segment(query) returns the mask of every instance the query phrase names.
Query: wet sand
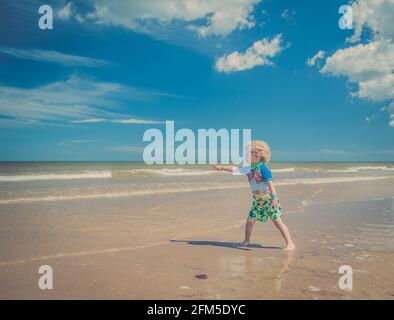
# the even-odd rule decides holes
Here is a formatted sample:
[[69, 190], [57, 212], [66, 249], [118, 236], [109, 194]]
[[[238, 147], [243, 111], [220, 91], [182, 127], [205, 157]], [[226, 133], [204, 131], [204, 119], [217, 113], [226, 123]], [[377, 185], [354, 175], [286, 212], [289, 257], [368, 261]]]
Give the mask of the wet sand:
[[[243, 223], [250, 204], [250, 192], [247, 187], [224, 190], [191, 192], [121, 198], [6, 204], [0, 206], [0, 298], [5, 299], [213, 299], [394, 299], [394, 221], [393, 217], [394, 179], [330, 184], [277, 186], [285, 211], [284, 219], [291, 231], [298, 249], [293, 253], [285, 253], [281, 248], [284, 244], [279, 233], [270, 222], [266, 224], [256, 224], [251, 248], [245, 249], [237, 247], [243, 236]], [[40, 290], [37, 283], [40, 276], [37, 269], [44, 264], [53, 267], [54, 279], [54, 290]], [[353, 291], [348, 291], [338, 288], [338, 267], [349, 264], [353, 270]], [[207, 279], [194, 278], [199, 274], [207, 274]]]

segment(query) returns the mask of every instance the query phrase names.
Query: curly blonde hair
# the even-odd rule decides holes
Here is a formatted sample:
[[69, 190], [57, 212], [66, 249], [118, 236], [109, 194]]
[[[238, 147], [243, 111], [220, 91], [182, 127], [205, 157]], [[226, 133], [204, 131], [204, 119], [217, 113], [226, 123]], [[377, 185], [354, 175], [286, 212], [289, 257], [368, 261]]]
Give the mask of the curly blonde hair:
[[270, 161], [271, 153], [269, 145], [264, 141], [260, 140], [252, 140], [248, 145], [252, 153], [257, 154], [264, 163], [268, 163]]

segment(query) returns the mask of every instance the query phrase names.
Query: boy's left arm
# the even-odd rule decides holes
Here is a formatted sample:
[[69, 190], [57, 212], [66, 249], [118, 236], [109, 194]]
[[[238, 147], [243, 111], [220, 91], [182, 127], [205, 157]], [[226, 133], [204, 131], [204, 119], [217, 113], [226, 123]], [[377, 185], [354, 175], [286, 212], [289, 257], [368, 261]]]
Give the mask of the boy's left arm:
[[271, 206], [274, 207], [280, 207], [280, 205], [277, 198], [276, 190], [274, 184], [272, 180], [271, 180], [267, 182], [271, 195]]

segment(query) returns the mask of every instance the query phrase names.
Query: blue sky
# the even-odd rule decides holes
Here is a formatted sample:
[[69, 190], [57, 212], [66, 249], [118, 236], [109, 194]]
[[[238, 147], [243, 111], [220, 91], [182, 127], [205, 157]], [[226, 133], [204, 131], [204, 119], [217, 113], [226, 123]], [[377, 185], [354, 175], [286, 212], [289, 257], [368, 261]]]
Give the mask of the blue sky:
[[[215, 0], [195, 0], [194, 6], [184, 7], [187, 1], [179, 0], [156, 1], [46, 1], [54, 10], [53, 30], [41, 30], [38, 26], [40, 1], [4, 1], [0, 17], [0, 160], [142, 160], [143, 132], [150, 128], [164, 129], [163, 121], [174, 120], [176, 129], [185, 127], [194, 130], [201, 128], [252, 128], [253, 138], [266, 140], [271, 145], [274, 161], [321, 160], [394, 161], [393, 46], [390, 24], [394, 11], [388, 0], [386, 7], [374, 6], [375, 13], [390, 12], [377, 22], [375, 17], [362, 15], [363, 3], [353, 2], [355, 29], [342, 31], [338, 26], [338, 8], [347, 1], [290, 1], [228, 0], [234, 4]], [[306, 63], [321, 50], [321, 56]]]

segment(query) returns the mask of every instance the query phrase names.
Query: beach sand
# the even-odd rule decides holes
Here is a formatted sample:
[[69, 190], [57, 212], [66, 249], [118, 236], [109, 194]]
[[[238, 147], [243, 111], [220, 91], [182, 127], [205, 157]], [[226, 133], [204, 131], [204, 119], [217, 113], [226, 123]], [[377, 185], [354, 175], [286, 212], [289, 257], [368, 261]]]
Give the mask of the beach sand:
[[[297, 247], [294, 253], [286, 253], [281, 249], [284, 245], [282, 238], [271, 222], [255, 225], [251, 249], [238, 248], [238, 244], [243, 238], [243, 226], [251, 200], [247, 185], [243, 188], [122, 197], [114, 199], [93, 199], [6, 204], [0, 205], [0, 298], [5, 299], [394, 299], [394, 221], [393, 216], [394, 178], [371, 181], [346, 182], [331, 184], [291, 185], [276, 187], [284, 208], [284, 220], [289, 227]], [[353, 289], [349, 291], [338, 288], [339, 267], [347, 264], [353, 269]], [[41, 290], [38, 286], [40, 265], [50, 265], [53, 269], [53, 290]], [[207, 274], [207, 279], [196, 279], [197, 274]]]

